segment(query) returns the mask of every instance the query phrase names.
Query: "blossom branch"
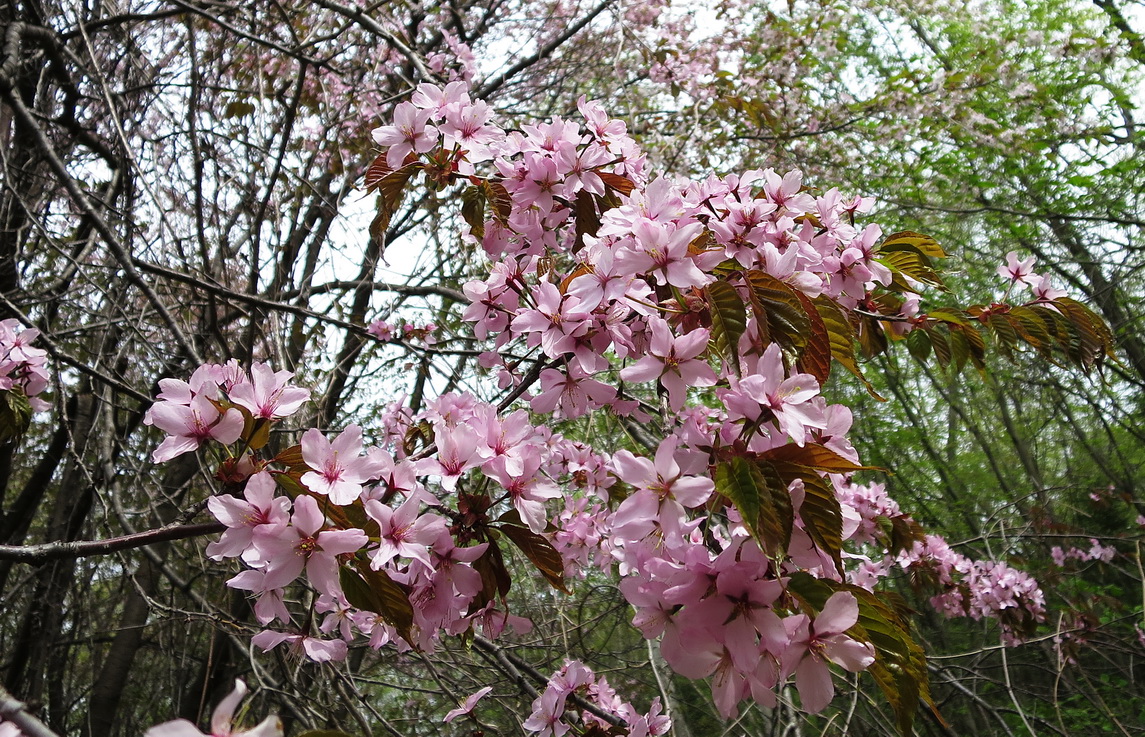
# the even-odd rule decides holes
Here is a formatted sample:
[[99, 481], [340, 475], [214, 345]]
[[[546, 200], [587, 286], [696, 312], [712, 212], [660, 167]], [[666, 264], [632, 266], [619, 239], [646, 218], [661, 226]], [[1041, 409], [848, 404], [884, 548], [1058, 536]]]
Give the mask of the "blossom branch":
[[103, 540], [56, 542], [25, 546], [0, 546], [0, 559], [32, 563], [63, 559], [87, 557], [134, 549], [158, 543], [216, 534], [226, 529], [222, 523], [216, 522], [193, 524], [184, 524], [176, 522], [159, 528]]

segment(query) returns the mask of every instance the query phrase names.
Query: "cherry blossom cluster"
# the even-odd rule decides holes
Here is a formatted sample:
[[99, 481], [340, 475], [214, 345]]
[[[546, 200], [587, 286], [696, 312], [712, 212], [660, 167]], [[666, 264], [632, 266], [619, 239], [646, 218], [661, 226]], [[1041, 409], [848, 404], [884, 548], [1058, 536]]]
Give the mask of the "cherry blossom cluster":
[[184, 453], [197, 450], [204, 441], [213, 440], [225, 445], [235, 444], [248, 428], [248, 423], [267, 423], [285, 418], [295, 413], [310, 397], [309, 390], [288, 384], [293, 374], [287, 371], [274, 371], [264, 363], [253, 363], [249, 375], [234, 360], [226, 365], [208, 364], [197, 369], [187, 381], [169, 378], [160, 380], [158, 400], [146, 413], [144, 423], [158, 427], [170, 436], [152, 453], [153, 462], [165, 462]]
[[433, 321], [420, 325], [410, 322], [400, 321], [395, 325], [381, 319], [371, 321], [367, 328], [367, 333], [380, 342], [386, 343], [398, 340], [409, 342], [417, 342], [430, 347], [436, 343], [435, 334], [439, 328]]
[[1006, 256], [1006, 263], [998, 267], [997, 272], [1002, 278], [1008, 281], [1007, 290], [1007, 296], [1012, 288], [1018, 284], [1027, 285], [1033, 293], [1034, 301], [1040, 303], [1050, 303], [1054, 300], [1067, 295], [1066, 291], [1053, 287], [1050, 275], [1040, 275], [1033, 272], [1033, 267], [1036, 262], [1036, 258], [1031, 256], [1019, 261], [1017, 252], [1011, 251]]
[[654, 699], [648, 712], [642, 715], [629, 703], [622, 700], [603, 676], [598, 676], [580, 661], [570, 660], [550, 678], [545, 689], [532, 704], [532, 712], [522, 726], [539, 737], [561, 737], [572, 729], [574, 725], [596, 725], [607, 731], [612, 725], [589, 710], [579, 710], [569, 701], [569, 696], [575, 694], [605, 712], [619, 717], [624, 721], [629, 737], [653, 737], [667, 733], [671, 726], [671, 719], [661, 712], [661, 705], [658, 697]]
[[[519, 409], [495, 407], [468, 394], [442, 394], [416, 415], [396, 404], [382, 413], [377, 444], [366, 446], [364, 429], [353, 424], [334, 436], [308, 428], [297, 446], [271, 455], [257, 433], [296, 410], [309, 395], [287, 383], [291, 376], [256, 363], [249, 378], [236, 366], [203, 366], [186, 382], [167, 380], [146, 420], [171, 434], [154, 454], [158, 462], [216, 440], [231, 451], [219, 475], [232, 486], [207, 504], [228, 530], [206, 550], [214, 559], [239, 558], [246, 568], [227, 583], [256, 596], [255, 617], [270, 628], [254, 638], [264, 648], [285, 644], [315, 660], [340, 660], [354, 640], [431, 650], [438, 638], [482, 627], [490, 635], [529, 625], [507, 612], [508, 573], [502, 558], [510, 539], [555, 587], [594, 568], [616, 573], [643, 636], [658, 639], [668, 665], [689, 678], [708, 677], [720, 714], [733, 716], [745, 699], [774, 705], [778, 687], [793, 678], [805, 711], [825, 709], [834, 692], [830, 663], [855, 673], [871, 666], [877, 653], [857, 628], [862, 601], [895, 562], [883, 523], [904, 517], [880, 485], [861, 487], [833, 469], [857, 467], [858, 455], [847, 439], [852, 413], [823, 399], [818, 377], [796, 365], [762, 309], [750, 308], [762, 293], [803, 305], [819, 298], [842, 309], [866, 305], [873, 288], [891, 283], [891, 271], [877, 259], [878, 225], [854, 225], [871, 201], [806, 190], [800, 173], [762, 170], [692, 182], [650, 177], [645, 159], [622, 123], [582, 98], [577, 122], [558, 119], [507, 132], [492, 122], [492, 110], [456, 81], [442, 88], [424, 83], [374, 135], [389, 167], [422, 174], [438, 190], [460, 183], [483, 216], [467, 216], [468, 233], [492, 260], [488, 277], [463, 286], [471, 302], [464, 314], [478, 338], [493, 343], [481, 359], [538, 414], [570, 419], [598, 409], [660, 434], [650, 458], [625, 449], [606, 452], [566, 439]], [[938, 538], [929, 538], [897, 559], [899, 566], [929, 566], [945, 588], [934, 604], [947, 613], [1003, 617], [1014, 608], [1038, 617], [1042, 594], [1031, 579], [1003, 564], [976, 563], [954, 553]], [[716, 479], [792, 453], [813, 466], [771, 491], [789, 511], [790, 528], [765, 536], [717, 486]], [[528, 728], [556, 736], [566, 731], [564, 700], [579, 688], [615, 714], [623, 711], [610, 690], [579, 664], [569, 664], [535, 705]], [[297, 628], [285, 589], [303, 575], [318, 595], [303, 622], [324, 614], [316, 632]], [[795, 577], [811, 575], [832, 592], [815, 607], [789, 590]], [[410, 604], [409, 622], [370, 598], [383, 590]], [[632, 733], [658, 734], [665, 722], [651, 712], [643, 726], [630, 721]], [[378, 321], [370, 333], [391, 340], [396, 329]], [[855, 551], [844, 551], [825, 542], [827, 529]], [[739, 309], [740, 329], [720, 329]]]
[[884, 483], [864, 485], [836, 476], [835, 487], [843, 509], [845, 537], [866, 551], [848, 555], [853, 564], [847, 571], [848, 582], [871, 590], [896, 567], [929, 573], [928, 579], [940, 590], [931, 600], [932, 605], [946, 616], [998, 619], [1001, 625], [1003, 638], [1014, 645], [1022, 640], [1021, 625], [1030, 621], [1042, 622], [1045, 617], [1045, 598], [1035, 579], [1024, 572], [1002, 563], [975, 560], [954, 551], [940, 535], [928, 535], [913, 543], [910, 549], [892, 555], [892, 542], [886, 529], [898, 521], [917, 528], [886, 493]]
[[49, 404], [36, 396], [44, 391], [48, 385], [48, 376], [46, 368], [46, 351], [30, 345], [39, 335], [39, 331], [34, 329], [24, 329], [16, 319], [0, 320], [0, 391], [9, 391], [16, 390], [26, 396], [33, 411], [43, 411], [49, 408]]
[[1064, 550], [1059, 546], [1054, 546], [1051, 551], [1051, 556], [1055, 564], [1059, 567], [1064, 567], [1067, 560], [1072, 559], [1082, 562], [1095, 561], [1110, 562], [1117, 554], [1116, 548], [1105, 546], [1095, 539], [1090, 539], [1090, 547], [1087, 551], [1073, 546], [1068, 550]]
[[[548, 529], [550, 516], [545, 503], [563, 495], [554, 480], [563, 478], [570, 487], [589, 486], [587, 467], [604, 465], [588, 450], [529, 422], [524, 409], [501, 416], [496, 408], [467, 394], [447, 394], [432, 401], [424, 412], [412, 417], [396, 406], [390, 414], [394, 445], [364, 447], [362, 429], [353, 424], [331, 439], [316, 429], [306, 430], [296, 451], [239, 464], [250, 470], [241, 498], [225, 493], [208, 499], [208, 509], [228, 527], [219, 540], [209, 545], [206, 553], [215, 559], [238, 558], [248, 567], [227, 583], [256, 595], [255, 614], [264, 626], [278, 621], [285, 630], [267, 630], [255, 636], [255, 644], [267, 649], [284, 643], [315, 661], [338, 660], [345, 656], [348, 643], [361, 636], [376, 648], [391, 642], [428, 651], [442, 634], [461, 634], [477, 624], [495, 636], [507, 623], [524, 630], [529, 623], [498, 609], [483, 596], [482, 576], [474, 566], [489, 550], [489, 526], [508, 523], [534, 536]], [[350, 570], [380, 572], [407, 592], [414, 613], [409, 633], [401, 633], [376, 613], [351, 604], [341, 578]], [[293, 629], [293, 617], [285, 603], [284, 588], [303, 575], [319, 594], [314, 611], [325, 615], [318, 629], [326, 638]], [[405, 435], [424, 423], [429, 426], [435, 452], [414, 458], [404, 448]], [[370, 531], [349, 521], [359, 514]]]
[[1030, 620], [1040, 622], [1045, 620], [1045, 598], [1035, 579], [1027, 574], [1002, 562], [973, 560], [953, 550], [944, 539], [936, 535], [927, 535], [924, 541], [915, 543], [911, 550], [900, 553], [897, 563], [904, 569], [918, 567], [934, 575], [942, 592], [931, 598], [931, 604], [938, 610], [948, 616], [968, 616], [976, 620], [987, 618], [998, 619], [1002, 626], [1002, 640], [1009, 644], [1019, 644], [1023, 636], [1017, 624]]

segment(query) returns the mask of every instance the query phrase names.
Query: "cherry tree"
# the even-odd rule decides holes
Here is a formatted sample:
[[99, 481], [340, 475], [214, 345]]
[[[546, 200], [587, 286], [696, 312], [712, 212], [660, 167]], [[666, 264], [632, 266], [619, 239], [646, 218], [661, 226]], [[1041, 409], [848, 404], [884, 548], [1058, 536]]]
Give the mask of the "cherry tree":
[[[379, 714], [366, 714], [348, 689], [366, 652], [421, 661], [466, 642], [488, 659], [499, 680], [452, 699], [449, 721], [473, 720], [508, 687], [529, 705], [517, 722], [525, 733], [662, 734], [687, 729], [672, 687], [636, 705], [606, 677], [573, 657], [544, 674], [511, 649], [534, 626], [519, 595], [532, 578], [561, 596], [606, 580], [631, 608], [631, 622], [671, 672], [706, 683], [716, 713], [732, 719], [752, 704], [816, 714], [829, 707], [841, 673], [870, 673], [902, 733], [910, 732], [920, 704], [932, 711], [924, 651], [911, 632], [907, 606], [884, 587], [897, 571], [931, 584], [935, 609], [947, 615], [994, 620], [1008, 645], [1027, 637], [1046, 612], [1039, 586], [1007, 563], [971, 559], [926, 532], [885, 493], [846, 435], [856, 418], [823, 395], [829, 385], [851, 379], [876, 395], [860, 361], [902, 345], [945, 366], [986, 370], [988, 343], [1092, 372], [1113, 356], [1113, 336], [1100, 318], [1013, 253], [999, 270], [1001, 298], [962, 307], [944, 300], [938, 264], [947, 255], [933, 238], [864, 221], [873, 201], [808, 182], [799, 171], [763, 168], [683, 179], [661, 170], [602, 102], [569, 100], [562, 116], [503, 118], [487, 100], [521, 69], [475, 84], [473, 21], [494, 26], [495, 7], [454, 11], [440, 33], [411, 48], [419, 32], [336, 3], [321, 3], [338, 35], [315, 34], [292, 46], [299, 70], [271, 169], [275, 180], [298, 177], [291, 204], [274, 202], [275, 187], [233, 189], [229, 177], [202, 173], [225, 159], [189, 122], [189, 150], [139, 159], [148, 165], [193, 168], [195, 200], [185, 213], [163, 207], [174, 182], [148, 192], [146, 239], [191, 228], [174, 247], [201, 254], [192, 267], [172, 267], [136, 255], [80, 181], [90, 160], [60, 158], [42, 123], [7, 86], [5, 103], [110, 260], [81, 242], [66, 260], [63, 279], [44, 277], [70, 315], [85, 310], [83, 299], [63, 300], [82, 268], [114, 268], [135, 304], [104, 302], [108, 325], [91, 328], [101, 338], [176, 354], [155, 374], [125, 360], [112, 366], [79, 358], [58, 322], [39, 339], [20, 300], [4, 297], [14, 315], [0, 333], [7, 463], [29, 457], [22, 500], [36, 494], [32, 412], [51, 409], [40, 394], [78, 379], [88, 390], [56, 408], [61, 442], [82, 433], [80, 446], [108, 462], [128, 457], [144, 478], [150, 468], [165, 475], [157, 519], [139, 528], [120, 497], [126, 477], [82, 461], [69, 465], [88, 509], [98, 499], [128, 532], [78, 542], [83, 519], [51, 521], [63, 534], [44, 545], [20, 545], [30, 523], [3, 550], [6, 561], [58, 561], [145, 550], [147, 567], [137, 574], [144, 623], [148, 606], [177, 618], [183, 606], [154, 601], [161, 578], [220, 624], [212, 648], [321, 665], [340, 689], [330, 708], [367, 731]], [[256, 25], [251, 57], [194, 30], [196, 22], [230, 30], [236, 26], [203, 10], [184, 36], [167, 27], [146, 42], [174, 50], [181, 44], [214, 43], [204, 54], [253, 77], [241, 91], [223, 89], [223, 116], [253, 131], [273, 96], [252, 93], [283, 73], [257, 54], [286, 42]], [[355, 80], [391, 91], [380, 127], [374, 111], [325, 120], [337, 112], [316, 103], [322, 84], [355, 95], [332, 65], [368, 68], [361, 59], [320, 56], [346, 30], [387, 39], [395, 55], [381, 79]], [[339, 278], [354, 248], [331, 248], [327, 283], [316, 281], [332, 215], [326, 209], [359, 183], [344, 162], [361, 158], [361, 188], [377, 198], [357, 279]], [[414, 248], [407, 232], [445, 244], [436, 281], [389, 285], [374, 278], [388, 249]], [[216, 534], [201, 550], [199, 571], [225, 571], [232, 604], [222, 609], [198, 594], [197, 569], [171, 564], [151, 546]], [[25, 22], [12, 37], [35, 44], [64, 69], [68, 39]], [[26, 617], [8, 688], [23, 692], [38, 651]], [[243, 691], [230, 675], [212, 734], [241, 731], [231, 723]], [[554, 34], [550, 23], [532, 41], [532, 64], [553, 59], [574, 28]], [[391, 397], [375, 371], [414, 372], [408, 395]], [[419, 313], [371, 296], [430, 297]], [[40, 578], [46, 591], [66, 590], [74, 568]], [[306, 708], [284, 699], [288, 722], [317, 725]], [[66, 731], [62, 691], [46, 713], [58, 731]], [[246, 197], [233, 220], [209, 198]], [[156, 725], [150, 733], [192, 733], [194, 720]], [[491, 42], [510, 43], [529, 22], [513, 20]], [[38, 727], [16, 706], [3, 713], [32, 735]], [[99, 562], [86, 572], [92, 590], [110, 573]], [[251, 150], [275, 150], [241, 133], [233, 139]], [[250, 730], [271, 735], [281, 729], [275, 718]], [[223, 679], [208, 657], [203, 682]], [[204, 711], [205, 686], [190, 715]], [[579, 14], [587, 29], [600, 11]]]

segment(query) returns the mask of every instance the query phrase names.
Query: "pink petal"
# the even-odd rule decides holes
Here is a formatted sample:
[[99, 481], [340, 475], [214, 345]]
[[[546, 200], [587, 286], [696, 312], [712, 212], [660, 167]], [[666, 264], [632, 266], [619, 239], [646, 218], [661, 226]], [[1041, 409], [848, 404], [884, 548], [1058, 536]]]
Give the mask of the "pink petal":
[[854, 595], [848, 592], [836, 592], [825, 603], [818, 617], [815, 618], [813, 626], [817, 638], [822, 638], [829, 635], [842, 633], [857, 623], [859, 612], [858, 604]]
[[834, 690], [832, 679], [828, 666], [823, 662], [812, 656], [806, 656], [796, 670], [796, 686], [800, 696], [803, 710], [809, 713], [818, 713], [828, 705], [833, 698]]

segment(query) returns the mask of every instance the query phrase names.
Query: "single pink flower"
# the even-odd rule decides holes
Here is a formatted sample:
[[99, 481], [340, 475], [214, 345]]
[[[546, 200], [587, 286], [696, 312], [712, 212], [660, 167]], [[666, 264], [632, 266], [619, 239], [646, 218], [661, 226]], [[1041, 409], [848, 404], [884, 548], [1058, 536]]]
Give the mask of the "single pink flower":
[[837, 592], [829, 598], [816, 618], [812, 620], [805, 615], [797, 615], [783, 620], [792, 643], [782, 656], [783, 672], [785, 676], [794, 671], [803, 709], [809, 713], [817, 713], [829, 704], [835, 693], [828, 662], [833, 662], [851, 672], [863, 671], [875, 661], [872, 645], [854, 640], [844, 633], [858, 621], [859, 609], [855, 596], [848, 592]]
[[443, 721], [447, 723], [452, 721], [459, 716], [470, 714], [473, 710], [479, 700], [492, 691], [492, 687], [484, 687], [466, 698], [465, 702], [458, 708], [452, 710], [447, 713]]
[[250, 730], [235, 730], [232, 722], [235, 710], [242, 699], [249, 692], [242, 680], [235, 680], [235, 690], [220, 702], [212, 714], [210, 736], [206, 735], [198, 730], [196, 726], [186, 719], [173, 720], [153, 727], [144, 732], [144, 737], [281, 737], [284, 733], [282, 722], [275, 716], [269, 716], [258, 725]]
[[205, 394], [200, 394], [191, 399], [188, 405], [167, 401], [160, 401], [149, 409], [144, 419], [145, 424], [154, 425], [170, 435], [152, 454], [152, 460], [157, 463], [168, 461], [184, 453], [196, 450], [204, 440], [213, 439], [225, 445], [237, 442], [244, 428], [244, 421], [241, 413], [232, 407], [221, 413]]
[[352, 504], [362, 493], [362, 483], [374, 477], [376, 462], [368, 456], [362, 456], [361, 427], [351, 424], [331, 443], [319, 430], [312, 428], [305, 433], [301, 441], [302, 455], [307, 465], [314, 470], [306, 473], [301, 477], [301, 482], [313, 492], [329, 496], [333, 504], [344, 505]]
[[710, 334], [706, 328], [698, 328], [682, 336], [674, 337], [667, 321], [653, 316], [648, 318], [650, 333], [649, 354], [636, 363], [621, 370], [620, 375], [623, 380], [640, 382], [658, 379], [668, 392], [670, 407], [675, 411], [682, 409], [685, 401], [687, 388], [712, 386], [717, 382], [716, 374], [706, 362], [695, 358], [706, 350]]
[[308, 389], [287, 385], [294, 374], [286, 370], [275, 372], [265, 363], [254, 363], [251, 368], [251, 382], [236, 385], [229, 391], [229, 396], [233, 402], [249, 410], [256, 419], [279, 419], [287, 417], [297, 411], [311, 396]]

